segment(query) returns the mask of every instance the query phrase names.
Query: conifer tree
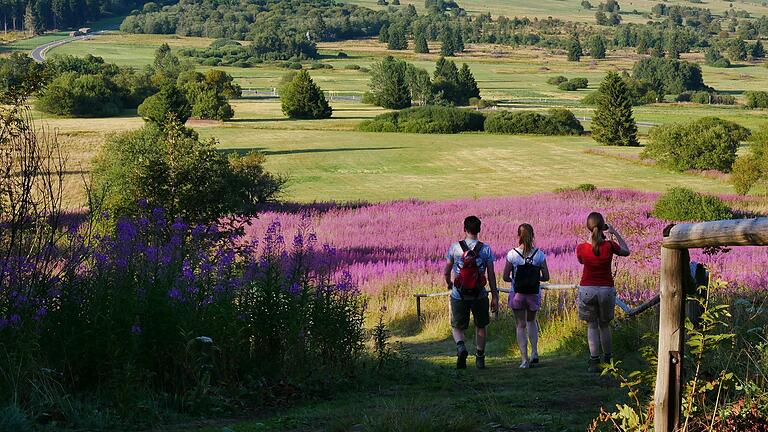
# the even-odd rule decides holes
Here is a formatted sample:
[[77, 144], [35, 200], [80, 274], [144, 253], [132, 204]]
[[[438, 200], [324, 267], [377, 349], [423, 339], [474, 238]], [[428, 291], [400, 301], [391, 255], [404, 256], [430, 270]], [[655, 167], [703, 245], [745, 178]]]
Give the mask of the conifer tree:
[[378, 39], [380, 43], [388, 43], [389, 41], [389, 26], [385, 23], [380, 29]]
[[369, 92], [365, 94], [363, 100], [369, 103], [390, 109], [400, 109], [410, 107], [412, 103], [411, 94], [407, 78], [407, 63], [391, 56], [387, 56], [379, 62], [372, 65], [370, 75]]
[[458, 85], [462, 100], [460, 101], [462, 105], [467, 105], [470, 98], [480, 98], [480, 91], [476, 81], [470, 69], [466, 63], [464, 63], [458, 73]]
[[450, 27], [446, 27], [441, 34], [441, 56], [447, 57], [454, 56], [455, 52], [455, 37], [453, 36], [453, 32]]
[[574, 61], [578, 62], [583, 54], [581, 45], [577, 35], [574, 34], [571, 39], [569, 43], [568, 51], [568, 55], [567, 57], [568, 61]]
[[637, 135], [637, 128], [634, 118], [629, 91], [624, 81], [616, 72], [609, 72], [600, 87], [599, 92], [602, 96], [599, 100], [592, 119], [592, 137], [598, 142], [605, 145], [634, 146], [639, 146]]
[[455, 38], [454, 43], [455, 52], [463, 52], [465, 48], [464, 42], [461, 30], [462, 29], [458, 28], [454, 31]]
[[598, 35], [593, 36], [590, 40], [590, 56], [595, 59], [604, 59], [606, 56], [606, 48], [605, 39], [602, 35]]
[[314, 82], [309, 74], [305, 69], [296, 74], [292, 81], [283, 87], [280, 93], [283, 113], [290, 118], [303, 119], [322, 119], [331, 117], [332, 113], [332, 109], [326, 99], [322, 91]]
[[394, 25], [389, 28], [388, 50], [405, 50], [408, 46], [408, 42], [406, 33], [405, 28], [401, 25]]
[[415, 43], [414, 52], [422, 54], [429, 53], [429, 49], [427, 40], [425, 35], [423, 31], [419, 31], [415, 36]]

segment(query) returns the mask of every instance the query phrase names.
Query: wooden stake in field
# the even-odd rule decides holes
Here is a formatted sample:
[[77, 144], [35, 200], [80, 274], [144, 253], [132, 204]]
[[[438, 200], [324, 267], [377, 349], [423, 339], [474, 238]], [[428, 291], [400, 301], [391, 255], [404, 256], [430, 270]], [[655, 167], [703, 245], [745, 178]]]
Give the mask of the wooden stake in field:
[[660, 310], [657, 377], [654, 398], [654, 419], [656, 432], [676, 432], [680, 430], [680, 419], [681, 415], [684, 349], [685, 338], [684, 331], [686, 295], [695, 287], [690, 268], [689, 248], [736, 246], [768, 246], [768, 218], [721, 221], [671, 226], [665, 229], [661, 257], [660, 294]]

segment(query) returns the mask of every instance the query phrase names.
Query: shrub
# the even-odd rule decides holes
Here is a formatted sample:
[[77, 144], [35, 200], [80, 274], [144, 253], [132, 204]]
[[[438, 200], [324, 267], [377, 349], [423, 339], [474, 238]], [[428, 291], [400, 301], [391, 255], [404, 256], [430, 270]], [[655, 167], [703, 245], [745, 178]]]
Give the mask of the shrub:
[[347, 66], [346, 64], [344, 68], [348, 70], [359, 70], [361, 69], [360, 65], [354, 64], [348, 64]]
[[0, 431], [17, 432], [32, 432], [32, 426], [24, 413], [16, 404], [10, 405], [0, 410]]
[[763, 126], [750, 136], [750, 149], [749, 153], [739, 156], [733, 167], [731, 180], [738, 194], [745, 194], [756, 185], [768, 179], [768, 126]]
[[676, 97], [676, 101], [681, 102], [690, 102], [702, 104], [710, 104], [733, 105], [737, 104], [734, 96], [730, 95], [725, 95], [704, 91], [698, 91], [696, 92], [683, 92]]
[[564, 82], [560, 83], [558, 86], [559, 89], [569, 91], [575, 91], [579, 89], [584, 89], [588, 87], [588, 80], [585, 78], [574, 78]]
[[558, 86], [559, 85], [563, 83], [568, 81], [568, 78], [564, 76], [561, 75], [557, 76], [548, 78], [546, 82], [549, 84]]
[[435, 106], [428, 106], [424, 107], [415, 107], [380, 115], [369, 121], [365, 121], [358, 126], [358, 130], [370, 132], [405, 132], [409, 133], [450, 134], [471, 131], [482, 131], [485, 118], [483, 114], [475, 111], [451, 107]]
[[153, 123], [157, 125], [163, 125], [168, 120], [169, 114], [182, 123], [186, 122], [193, 112], [190, 104], [183, 91], [173, 84], [167, 84], [156, 94], [146, 99], [138, 108], [138, 113], [145, 121]]
[[[225, 155], [217, 150], [215, 140], [202, 141], [195, 132], [173, 123], [165, 125], [167, 131], [152, 123], [141, 129], [112, 136], [106, 142], [95, 159], [92, 177], [95, 190], [103, 197], [101, 206], [115, 216], [134, 216], [141, 212], [137, 200], [141, 197], [152, 207], [164, 208], [171, 218], [180, 217], [191, 222], [212, 222], [223, 216], [233, 214], [250, 214], [261, 201], [253, 201], [254, 197], [261, 199], [273, 198], [278, 192], [282, 183], [278, 181], [276, 188], [266, 186], [279, 180], [262, 171], [260, 176], [253, 175], [257, 170], [252, 160], [232, 166]], [[262, 185], [267, 189], [277, 189], [271, 193], [260, 195], [253, 190], [262, 190]]]
[[597, 190], [597, 187], [593, 184], [589, 183], [585, 183], [577, 186], [576, 189], [577, 190], [581, 192], [593, 192]]
[[214, 57], [208, 57], [210, 58], [206, 58], [202, 61], [202, 65], [209, 66], [217, 66], [221, 64], [223, 59]]
[[671, 189], [664, 194], [655, 202], [653, 212], [654, 216], [658, 218], [670, 221], [675, 221], [694, 222], [730, 219], [734, 216], [731, 210], [719, 197], [700, 194], [690, 189], [681, 187], [676, 187]]
[[768, 108], [768, 92], [764, 91], [748, 91], [744, 93], [747, 100], [746, 106], [749, 108]]
[[691, 169], [714, 169], [726, 172], [730, 172], [736, 158], [736, 154], [740, 141], [745, 140], [749, 135], [749, 130], [735, 123], [712, 117], [706, 117], [688, 123], [670, 124], [656, 127], [650, 130], [648, 146], [644, 149], [643, 155], [657, 160], [661, 164], [677, 171], [683, 171]]
[[578, 135], [583, 133], [583, 127], [571, 112], [565, 109], [553, 109], [546, 115], [531, 111], [504, 111], [490, 116], [486, 119], [484, 127], [485, 131], [490, 133], [507, 134], [530, 134], [553, 135]]
[[118, 115], [122, 112], [124, 97], [123, 91], [115, 85], [113, 81], [103, 74], [79, 75], [74, 72], [66, 72], [53, 80], [45, 89], [37, 100], [37, 107], [42, 111], [58, 115], [78, 117], [105, 117]]

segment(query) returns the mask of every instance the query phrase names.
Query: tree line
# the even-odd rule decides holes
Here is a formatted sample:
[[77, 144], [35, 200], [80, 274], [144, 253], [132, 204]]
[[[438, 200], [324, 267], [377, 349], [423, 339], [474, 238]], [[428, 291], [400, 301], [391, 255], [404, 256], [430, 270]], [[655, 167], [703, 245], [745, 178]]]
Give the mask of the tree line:
[[125, 14], [137, 8], [141, 8], [146, 2], [145, 0], [123, 0], [119, 1], [107, 0], [0, 0], [0, 15], [3, 21], [4, 31], [25, 31], [36, 35], [48, 30], [57, 29], [74, 28], [83, 26], [87, 23], [106, 16]]
[[745, 41], [768, 37], [768, 18], [751, 19], [748, 13], [730, 12], [718, 16], [707, 9], [689, 6], [658, 4], [648, 15], [649, 21], [645, 24], [621, 24], [621, 14], [626, 13], [616, 0], [608, 0], [597, 7], [599, 14], [608, 14], [607, 22], [600, 22], [598, 27], [555, 19], [494, 17], [489, 14], [470, 15], [455, 2], [425, 2], [426, 11], [420, 15], [413, 5], [399, 5], [376, 11], [358, 6], [334, 3], [329, 1], [297, 2], [286, 0], [268, 0], [257, 3], [236, 3], [223, 6], [215, 2], [195, 2], [184, 0], [176, 5], [162, 8], [151, 2], [124, 20], [122, 31], [138, 33], [174, 33], [186, 36], [201, 36], [253, 41], [249, 48], [241, 47], [240, 51], [248, 50], [250, 57], [269, 59], [307, 59], [316, 57], [316, 42], [370, 36], [376, 36], [392, 50], [412, 49], [419, 54], [429, 52], [428, 42], [440, 42], [442, 55], [449, 56], [462, 51], [466, 43], [494, 43], [512, 46], [527, 45], [566, 50], [574, 61], [581, 55], [575, 55], [574, 36], [580, 37], [582, 42], [594, 58], [603, 58], [607, 48], [635, 48], [638, 53], [661, 57], [679, 58], [680, 54], [694, 50], [704, 50], [714, 46], [733, 60], [763, 57], [762, 47]]

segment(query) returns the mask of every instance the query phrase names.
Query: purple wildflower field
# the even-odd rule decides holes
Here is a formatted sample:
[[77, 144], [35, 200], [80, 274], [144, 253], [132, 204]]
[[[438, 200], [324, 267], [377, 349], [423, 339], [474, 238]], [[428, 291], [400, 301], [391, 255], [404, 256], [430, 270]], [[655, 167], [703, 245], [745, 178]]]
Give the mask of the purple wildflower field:
[[[496, 257], [496, 271], [501, 272], [507, 251], [517, 243], [516, 230], [519, 223], [530, 222], [536, 231], [536, 243], [547, 255], [553, 283], [578, 284], [581, 268], [575, 257], [576, 244], [588, 240], [588, 233], [584, 227], [585, 219], [589, 211], [599, 211], [622, 233], [632, 249], [631, 257], [615, 260], [617, 287], [623, 300], [631, 304], [636, 304], [654, 295], [658, 288], [659, 253], [663, 229], [668, 223], [650, 216], [657, 194], [623, 190], [601, 190], [593, 193], [575, 192], [542, 194], [502, 198], [467, 199], [439, 202], [405, 201], [369, 205], [341, 206], [329, 204], [281, 206], [271, 209], [253, 221], [245, 236], [257, 239], [271, 223], [279, 221], [284, 231], [289, 233], [306, 222], [307, 213], [318, 238], [336, 247], [335, 256], [341, 267], [347, 269], [364, 292], [375, 293], [388, 286], [414, 287], [426, 293], [442, 290], [441, 266], [449, 243], [463, 237], [462, 222], [465, 215], [476, 214], [484, 222], [480, 239], [490, 244]], [[768, 248], [743, 247], [707, 254], [700, 250], [692, 250], [692, 260], [706, 264], [714, 277], [727, 281], [731, 289], [765, 290], [768, 286]]]

